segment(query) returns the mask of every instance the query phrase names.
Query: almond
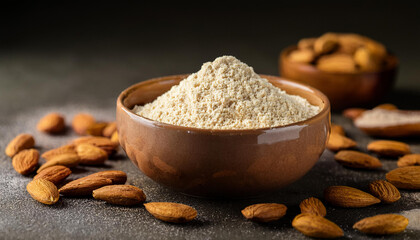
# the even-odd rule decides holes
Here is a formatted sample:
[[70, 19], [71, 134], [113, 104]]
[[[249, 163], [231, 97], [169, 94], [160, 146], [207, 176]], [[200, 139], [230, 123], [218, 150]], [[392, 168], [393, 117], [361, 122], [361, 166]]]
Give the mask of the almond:
[[197, 211], [193, 208], [187, 205], [177, 203], [165, 202], [152, 202], [144, 204], [147, 211], [151, 214], [156, 218], [163, 221], [175, 223], [183, 223], [188, 222], [194, 219], [197, 215]]
[[97, 123], [95, 123], [90, 125], [87, 129], [86, 131], [87, 135], [96, 136], [102, 136], [102, 133], [105, 128], [107, 125], [107, 123], [101, 122]]
[[402, 167], [411, 166], [420, 165], [420, 154], [407, 154], [400, 158], [397, 163], [398, 167]]
[[344, 136], [345, 136], [345, 131], [343, 127], [337, 124], [331, 123], [330, 128], [331, 126], [331, 133], [338, 134]]
[[356, 142], [351, 139], [344, 136], [335, 132], [331, 132], [329, 139], [326, 146], [329, 150], [334, 151], [338, 151], [343, 149], [347, 149], [355, 147], [357, 144]]
[[63, 132], [65, 129], [65, 122], [64, 118], [61, 114], [57, 113], [51, 113], [44, 116], [44, 117], [40, 119], [37, 125], [37, 130], [43, 132], [49, 133], [51, 134], [55, 134]]
[[72, 173], [70, 169], [64, 166], [58, 165], [54, 166], [52, 166], [44, 169], [34, 176], [33, 180], [40, 179], [44, 179], [49, 181], [55, 184], [56, 185], [63, 181], [66, 178]]
[[366, 41], [366, 37], [364, 37], [360, 35], [352, 33], [347, 33], [349, 34], [338, 34], [338, 38], [339, 46], [337, 50], [337, 52], [353, 55], [356, 51], [359, 48], [365, 46]]
[[330, 52], [337, 48], [338, 46], [338, 38], [336, 34], [332, 33], [325, 33], [325, 34], [315, 40], [314, 45], [314, 50], [317, 55], [321, 54], [325, 54]]
[[386, 57], [387, 53], [386, 47], [382, 44], [374, 40], [367, 38], [366, 37], [365, 43], [365, 47], [373, 54], [382, 59]]
[[359, 108], [349, 108], [343, 111], [343, 116], [351, 119], [354, 120], [361, 116], [367, 109]]
[[378, 109], [393, 110], [398, 110], [398, 107], [396, 105], [389, 103], [383, 103], [385, 104], [381, 104], [377, 106], [374, 108], [372, 109]]
[[72, 142], [73, 144], [78, 145], [84, 143], [90, 144], [100, 148], [106, 151], [108, 155], [110, 155], [115, 152], [117, 147], [118, 147], [118, 143], [113, 142], [108, 138], [104, 137], [90, 136], [86, 136], [88, 137], [83, 137], [76, 139]]
[[343, 230], [339, 226], [332, 222], [321, 216], [303, 213], [298, 215], [293, 219], [292, 224], [293, 227], [305, 235], [309, 237], [318, 238], [336, 238], [344, 236]]
[[117, 131], [115, 131], [112, 135], [110, 139], [111, 141], [112, 142], [116, 144], [119, 144], [119, 135]]
[[104, 128], [102, 132], [102, 136], [110, 138], [114, 133], [115, 132], [117, 131], [117, 127], [116, 122], [110, 122], [110, 124], [109, 122], [105, 128]]
[[75, 147], [75, 145], [71, 144], [67, 145], [66, 145], [44, 152], [41, 156], [41, 157], [47, 160], [47, 161], [58, 155], [65, 154], [76, 154]]
[[128, 206], [135, 205], [142, 203], [146, 200], [146, 196], [140, 188], [130, 185], [111, 185], [105, 186], [100, 188], [93, 191], [93, 197], [99, 200], [103, 200], [111, 204]]
[[383, 59], [380, 57], [372, 53], [369, 49], [365, 47], [360, 47], [362, 48], [357, 49], [355, 53], [354, 54], [354, 60], [355, 62], [359, 67], [362, 71], [371, 72], [378, 72], [381, 70], [382, 66]]
[[301, 213], [303, 213], [321, 216], [324, 217], [326, 216], [326, 209], [322, 202], [318, 199], [313, 197], [309, 197], [311, 198], [306, 199], [301, 202], [299, 206], [301, 211]]
[[410, 147], [409, 145], [402, 142], [397, 141], [385, 140], [377, 140], [379, 141], [374, 141], [368, 144], [367, 148], [368, 150], [377, 154], [380, 156], [389, 157], [396, 157], [407, 154], [411, 153]]
[[59, 193], [66, 196], [87, 196], [92, 195], [92, 191], [107, 185], [111, 185], [112, 184], [112, 180], [107, 178], [91, 176], [87, 176], [79, 179], [74, 180], [66, 184], [59, 189]]
[[292, 51], [289, 55], [289, 60], [293, 62], [304, 63], [309, 63], [315, 60], [315, 53], [313, 50], [309, 49], [300, 49]]
[[257, 204], [251, 205], [245, 208], [241, 211], [244, 217], [247, 219], [259, 222], [269, 222], [277, 220], [281, 218], [286, 214], [287, 208], [284, 204], [272, 203], [260, 203], [262, 204]]
[[14, 139], [10, 141], [5, 150], [6, 155], [10, 157], [12, 157], [22, 150], [34, 147], [35, 143], [35, 141], [32, 135], [28, 134], [19, 134], [19, 135], [14, 138]]
[[306, 38], [299, 40], [298, 45], [297, 43], [298, 49], [313, 49], [315, 41], [318, 39], [316, 38]]
[[409, 222], [407, 218], [403, 216], [394, 214], [382, 214], [371, 217], [364, 218], [353, 225], [353, 228], [367, 234], [382, 235], [394, 234], [399, 233], [405, 230]]
[[396, 187], [390, 183], [384, 180], [376, 180], [378, 181], [371, 182], [369, 185], [369, 189], [372, 194], [373, 195], [378, 198], [383, 202], [388, 203], [392, 203], [398, 201], [401, 197], [400, 193]]
[[334, 155], [334, 159], [341, 164], [347, 167], [354, 168], [369, 169], [373, 169], [382, 167], [382, 163], [378, 160], [380, 159], [374, 157], [367, 154], [356, 151], [348, 150], [343, 150]]
[[95, 118], [91, 115], [86, 113], [80, 113], [76, 115], [75, 115], [72, 121], [72, 127], [75, 132], [80, 135], [86, 135], [87, 132], [86, 132], [88, 128], [96, 122]]
[[39, 173], [46, 168], [57, 165], [62, 165], [70, 168], [73, 167], [77, 166], [79, 164], [80, 160], [79, 156], [77, 154], [69, 153], [65, 153], [53, 157], [48, 161], [42, 165], [41, 166], [37, 171], [37, 173]]
[[395, 169], [391, 171], [386, 174], [386, 179], [399, 189], [414, 189], [416, 190], [420, 189], [420, 166], [407, 166], [409, 167], [404, 167]]
[[47, 180], [43, 179], [37, 179], [28, 183], [26, 188], [32, 198], [44, 204], [51, 205], [56, 203], [59, 199], [59, 194], [57, 189], [55, 185], [51, 182]]
[[110, 170], [106, 171], [103, 171], [95, 173], [92, 174], [87, 177], [101, 177], [109, 179], [112, 181], [112, 184], [123, 184], [126, 182], [127, 178], [127, 176], [125, 172], [117, 170]]
[[346, 186], [331, 186], [324, 190], [324, 197], [327, 202], [335, 206], [341, 207], [352, 208], [364, 207], [372, 205], [380, 202], [379, 199], [369, 194], [358, 189]]
[[23, 175], [26, 175], [31, 173], [35, 170], [38, 165], [39, 158], [39, 154], [38, 150], [34, 149], [27, 149], [23, 150], [18, 153], [13, 157], [12, 164], [15, 170], [19, 173]]
[[108, 157], [108, 156], [107, 152], [100, 148], [90, 144], [84, 143], [83, 143], [76, 146], [76, 150], [77, 154], [80, 158], [80, 164], [89, 165], [94, 165], [103, 164]]
[[326, 55], [319, 58], [317, 62], [317, 68], [321, 70], [326, 72], [337, 73], [353, 73], [357, 72], [356, 65], [356, 64], [352, 57], [348, 55], [344, 54], [340, 54], [336, 53], [337, 54]]

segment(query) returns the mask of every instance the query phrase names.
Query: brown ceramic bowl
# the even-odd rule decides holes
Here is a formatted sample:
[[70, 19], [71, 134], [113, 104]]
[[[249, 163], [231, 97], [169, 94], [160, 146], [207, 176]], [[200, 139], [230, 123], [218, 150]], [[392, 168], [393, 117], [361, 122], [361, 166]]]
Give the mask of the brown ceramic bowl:
[[299, 179], [313, 167], [324, 150], [329, 133], [330, 117], [330, 105], [327, 97], [314, 88], [272, 76], [262, 75], [275, 85], [280, 87], [290, 94], [299, 95], [307, 99], [311, 103], [318, 106], [322, 109], [316, 116], [304, 121], [280, 127], [250, 130], [216, 130], [202, 129], [178, 126], [158, 122], [134, 114], [131, 110], [134, 105], [142, 105], [152, 101], [189, 75], [177, 75], [157, 78], [135, 84], [122, 92], [117, 101], [117, 123], [121, 145], [128, 156], [141, 171], [156, 182], [182, 192], [189, 195], [211, 197], [247, 197], [259, 195], [274, 191]]
[[395, 82], [397, 70], [398, 62], [397, 58], [393, 55], [388, 55], [386, 61], [387, 65], [381, 72], [345, 73], [331, 73], [322, 71], [310, 64], [291, 62], [288, 58], [289, 53], [298, 48], [295, 46], [289, 46], [280, 53], [279, 60], [279, 67], [280, 75], [285, 78], [312, 86], [324, 93], [329, 98], [332, 110], [340, 110], [349, 107], [370, 107], [380, 102], [383, 98], [392, 88]]

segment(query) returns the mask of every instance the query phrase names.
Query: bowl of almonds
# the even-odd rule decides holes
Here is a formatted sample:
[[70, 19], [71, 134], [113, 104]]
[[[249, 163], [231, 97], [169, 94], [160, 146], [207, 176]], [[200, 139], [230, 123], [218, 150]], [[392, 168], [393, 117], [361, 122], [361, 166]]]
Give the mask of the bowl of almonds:
[[338, 110], [349, 107], [362, 106], [369, 106], [377, 103], [391, 90], [395, 82], [398, 64], [398, 60], [396, 56], [389, 52], [384, 45], [370, 38], [356, 34], [350, 33], [327, 33], [317, 38], [305, 38], [300, 40], [297, 45], [289, 46], [282, 51], [279, 58], [279, 68], [281, 76], [293, 80], [310, 85], [322, 91], [330, 99], [332, 110]]

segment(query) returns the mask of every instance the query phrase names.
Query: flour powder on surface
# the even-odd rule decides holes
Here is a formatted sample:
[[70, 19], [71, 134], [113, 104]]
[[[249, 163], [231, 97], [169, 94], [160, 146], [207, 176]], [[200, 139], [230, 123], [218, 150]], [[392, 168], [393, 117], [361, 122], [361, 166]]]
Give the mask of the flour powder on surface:
[[160, 96], [154, 101], [143, 106], [135, 106], [133, 111], [141, 116], [164, 123], [181, 126], [208, 129], [254, 129], [281, 126], [305, 120], [314, 116], [320, 111], [319, 107], [311, 105], [307, 100], [299, 96], [291, 95], [269, 83], [267, 79], [262, 78], [249, 66], [232, 56], [222, 56], [211, 62], [204, 63], [199, 71], [182, 80], [179, 85], [174, 86], [167, 92]]

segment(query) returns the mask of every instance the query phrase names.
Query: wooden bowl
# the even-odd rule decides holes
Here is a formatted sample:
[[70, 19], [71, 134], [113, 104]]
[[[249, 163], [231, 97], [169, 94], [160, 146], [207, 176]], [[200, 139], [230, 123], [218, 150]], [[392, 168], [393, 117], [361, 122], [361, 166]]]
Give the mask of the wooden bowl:
[[333, 73], [321, 71], [313, 65], [302, 63], [291, 62], [288, 57], [289, 53], [298, 47], [294, 45], [288, 47], [282, 51], [279, 57], [279, 67], [280, 75], [285, 78], [312, 86], [325, 94], [329, 98], [332, 110], [339, 110], [350, 107], [370, 107], [380, 102], [383, 98], [392, 88], [395, 82], [397, 72], [398, 62], [397, 58], [393, 55], [388, 55], [386, 60], [387, 66], [380, 72], [341, 73]]
[[171, 125], [151, 120], [135, 114], [130, 110], [136, 105], [143, 105], [152, 101], [189, 75], [178, 75], [157, 78], [138, 83], [128, 88], [121, 93], [117, 101], [117, 125], [120, 138], [120, 144], [134, 164], [146, 175], [155, 181], [161, 184], [190, 195], [210, 197], [250, 197], [274, 191], [297, 180], [307, 173], [315, 164], [324, 150], [330, 129], [330, 106], [327, 97], [319, 91], [311, 87], [282, 79], [278, 77], [261, 75], [275, 85], [281, 88], [290, 94], [298, 95], [305, 98], [312, 104], [319, 106], [321, 110], [317, 115], [307, 120], [284, 126], [271, 128], [244, 130], [211, 130]]

